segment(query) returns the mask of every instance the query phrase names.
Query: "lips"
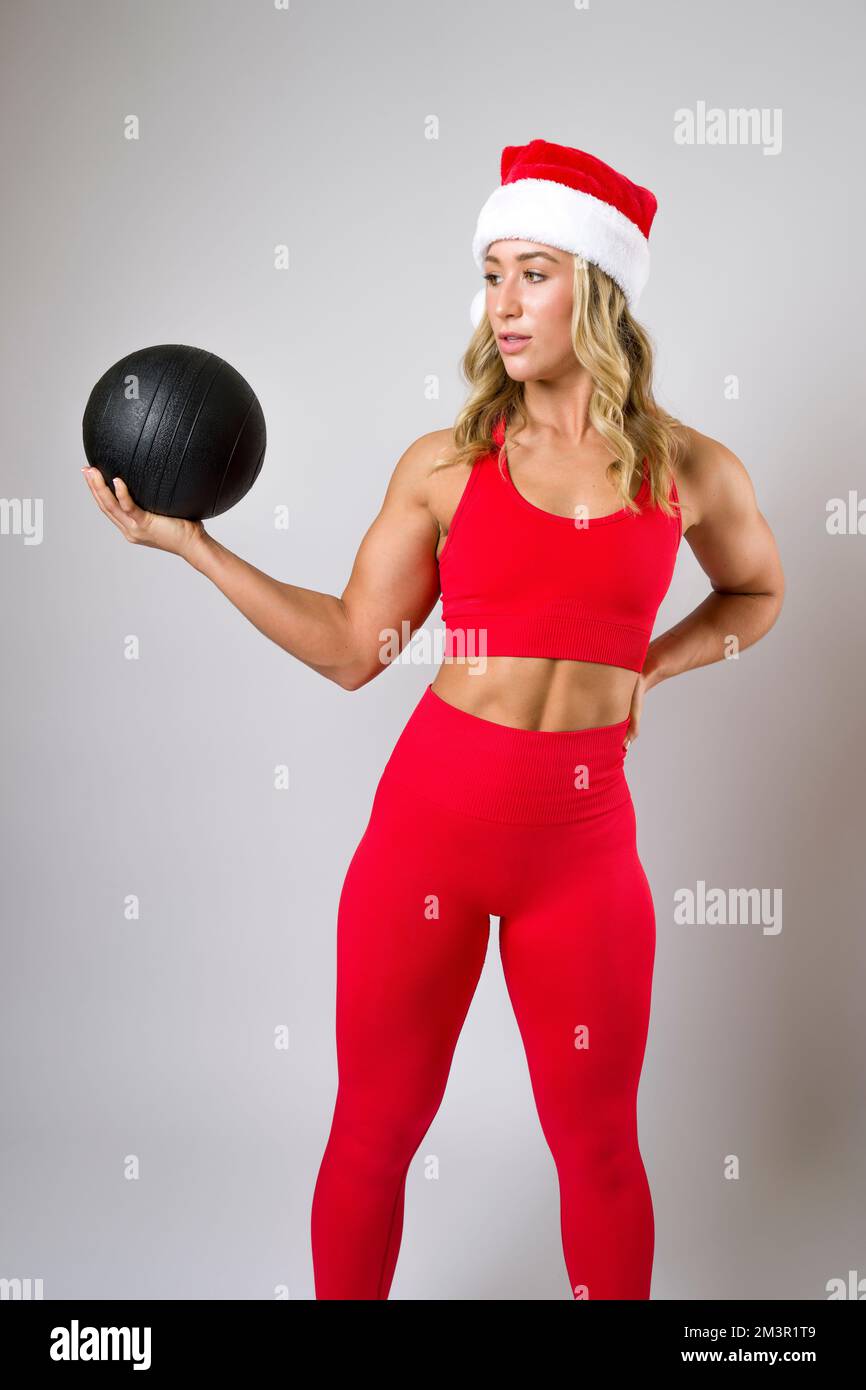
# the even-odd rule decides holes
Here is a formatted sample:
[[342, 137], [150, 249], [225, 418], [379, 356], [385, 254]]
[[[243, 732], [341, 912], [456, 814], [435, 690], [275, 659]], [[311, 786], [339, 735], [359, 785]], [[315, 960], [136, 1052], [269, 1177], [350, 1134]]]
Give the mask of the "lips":
[[516, 335], [507, 334], [498, 336], [498, 343], [500, 351], [503, 355], [514, 355], [520, 353], [527, 345], [532, 340], [530, 335]]

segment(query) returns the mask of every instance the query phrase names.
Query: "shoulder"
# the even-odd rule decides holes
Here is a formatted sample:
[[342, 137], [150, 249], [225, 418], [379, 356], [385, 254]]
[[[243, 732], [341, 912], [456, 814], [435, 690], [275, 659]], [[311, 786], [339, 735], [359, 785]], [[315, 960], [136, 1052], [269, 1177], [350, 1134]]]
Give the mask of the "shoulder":
[[446, 428], [429, 432], [418, 437], [409, 445], [399, 459], [394, 470], [394, 476], [405, 484], [426, 489], [426, 483], [436, 468], [450, 461], [454, 452], [453, 432], [451, 428]]
[[406, 447], [393, 468], [389, 484], [389, 492], [407, 495], [420, 502], [426, 503], [428, 495], [428, 481], [438, 465], [448, 459], [453, 448], [453, 431], [448, 428], [426, 433], [416, 438]]
[[455, 476], [455, 471], [446, 467], [454, 451], [453, 429], [447, 428], [428, 432], [417, 437], [406, 447], [393, 468], [386, 490], [384, 508], [399, 510], [402, 515], [423, 513], [440, 533], [442, 528], [440, 516], [449, 513], [449, 495], [437, 480]]
[[432, 431], [419, 437], [411, 447], [419, 469], [427, 472], [428, 476], [437, 468], [450, 463], [456, 451], [455, 447], [453, 429], [449, 427], [443, 429]]
[[673, 431], [679, 447], [673, 463], [673, 472], [683, 512], [684, 531], [718, 508], [747, 508], [755, 495], [748, 472], [739, 457], [723, 443], [689, 426], [680, 424]]

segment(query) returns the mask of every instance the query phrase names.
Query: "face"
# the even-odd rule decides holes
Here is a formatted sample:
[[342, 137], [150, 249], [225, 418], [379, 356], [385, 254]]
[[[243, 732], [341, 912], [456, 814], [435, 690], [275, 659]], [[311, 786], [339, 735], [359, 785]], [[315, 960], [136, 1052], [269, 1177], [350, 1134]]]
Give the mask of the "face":
[[573, 257], [555, 248], [535, 242], [505, 239], [490, 244], [485, 261], [484, 276], [487, 283], [486, 308], [507, 373], [512, 379], [522, 381], [552, 377], [575, 367], [575, 359], [571, 335], [571, 321], [573, 302]]

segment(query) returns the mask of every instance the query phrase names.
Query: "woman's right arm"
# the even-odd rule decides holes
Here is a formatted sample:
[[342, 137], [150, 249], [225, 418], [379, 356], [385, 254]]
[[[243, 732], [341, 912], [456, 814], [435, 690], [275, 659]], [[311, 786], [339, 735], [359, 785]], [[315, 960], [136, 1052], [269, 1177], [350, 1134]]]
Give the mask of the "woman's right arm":
[[427, 480], [433, 465], [452, 436], [449, 429], [420, 436], [402, 455], [392, 474], [380, 511], [362, 539], [346, 588], [340, 597], [278, 581], [233, 553], [207, 533], [202, 524], [161, 517], [138, 508], [122, 482], [115, 482], [116, 497], [95, 469], [87, 479], [99, 505], [130, 541], [173, 551], [206, 576], [257, 629], [291, 655], [347, 690], [357, 690], [390, 664], [429, 615], [440, 594], [436, 549], [440, 531], [428, 503]]

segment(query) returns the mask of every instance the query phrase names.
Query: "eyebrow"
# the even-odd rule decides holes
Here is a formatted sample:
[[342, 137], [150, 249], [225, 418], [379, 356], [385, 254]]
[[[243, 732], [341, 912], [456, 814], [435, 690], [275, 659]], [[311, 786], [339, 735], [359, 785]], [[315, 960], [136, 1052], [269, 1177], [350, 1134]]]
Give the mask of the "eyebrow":
[[[516, 256], [515, 260], [519, 262], [525, 261], [530, 259], [541, 258], [547, 259], [555, 264], [559, 263], [557, 258], [544, 251], [539, 252], [523, 253]], [[493, 261], [498, 264], [500, 264], [499, 258], [494, 255], [490, 254], [485, 257], [485, 261]]]

